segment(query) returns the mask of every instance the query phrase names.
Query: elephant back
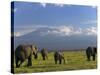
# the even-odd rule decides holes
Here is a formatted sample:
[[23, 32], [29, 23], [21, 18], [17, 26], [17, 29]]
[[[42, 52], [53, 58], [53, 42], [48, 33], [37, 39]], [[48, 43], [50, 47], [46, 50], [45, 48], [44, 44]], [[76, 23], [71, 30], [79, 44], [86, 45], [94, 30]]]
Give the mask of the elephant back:
[[61, 53], [56, 51], [54, 54], [54, 56], [57, 60], [58, 58], [59, 60]]
[[88, 47], [86, 50], [87, 55], [88, 54], [92, 54], [92, 47]]
[[15, 53], [15, 55], [20, 58], [23, 59], [25, 59], [29, 57], [32, 52], [31, 47], [28, 45], [20, 45], [16, 48]]
[[41, 51], [42, 54], [47, 54], [48, 53], [46, 49], [44, 47]]

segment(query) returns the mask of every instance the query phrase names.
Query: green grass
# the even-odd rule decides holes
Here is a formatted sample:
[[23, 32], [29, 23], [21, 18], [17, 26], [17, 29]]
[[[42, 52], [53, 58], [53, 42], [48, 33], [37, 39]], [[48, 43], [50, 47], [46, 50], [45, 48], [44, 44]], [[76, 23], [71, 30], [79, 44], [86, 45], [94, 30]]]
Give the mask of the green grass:
[[[25, 66], [27, 65], [27, 60], [22, 64], [20, 68], [14, 68], [14, 72], [17, 73], [26, 73], [41, 72], [56, 71], [63, 71], [74, 70], [89, 69], [96, 69], [97, 67], [97, 60], [95, 61], [87, 61], [85, 53], [85, 51], [64, 51], [64, 55], [66, 62], [65, 64], [61, 63], [63, 64], [55, 64], [53, 56], [54, 53], [52, 52], [48, 53], [48, 59], [44, 61], [43, 61], [40, 53], [38, 54], [38, 58], [36, 61], [33, 57], [32, 59], [33, 61], [32, 62], [33, 66], [29, 67]], [[15, 64], [14, 65], [15, 67]]]

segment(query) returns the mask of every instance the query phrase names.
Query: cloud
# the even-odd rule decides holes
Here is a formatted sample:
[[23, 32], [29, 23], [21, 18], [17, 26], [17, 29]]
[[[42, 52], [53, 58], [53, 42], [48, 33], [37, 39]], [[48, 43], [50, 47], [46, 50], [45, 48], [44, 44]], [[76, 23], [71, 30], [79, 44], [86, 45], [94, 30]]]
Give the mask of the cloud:
[[26, 27], [24, 26], [23, 28], [21, 27], [16, 30], [18, 31], [16, 31], [14, 36], [19, 37], [27, 34], [33, 32], [35, 34], [42, 36], [52, 35], [53, 36], [67, 36], [65, 37], [70, 36], [78, 36], [82, 35], [87, 36], [91, 36], [89, 35], [96, 36], [97, 34], [97, 28], [92, 26], [93, 27], [83, 28], [79, 28], [81, 27], [76, 28], [72, 26], [65, 25], [55, 26], [50, 26], [41, 25], [37, 26], [31, 26], [27, 27], [26, 25]]
[[73, 27], [71, 26], [62, 26], [58, 28], [58, 30], [62, 35], [69, 36], [73, 33]]
[[97, 35], [97, 28], [95, 27], [90, 27], [92, 28], [88, 28], [84, 31], [86, 34], [87, 35]]
[[19, 37], [23, 35], [19, 32], [14, 32], [14, 36], [17, 37]]
[[53, 4], [56, 6], [63, 7], [65, 5], [63, 4], [55, 3], [57, 4]]
[[19, 28], [19, 31], [15, 31], [14, 34], [15, 37], [19, 37], [30, 33], [36, 30], [34, 29], [22, 29], [20, 30]]
[[95, 27], [91, 27], [83, 29], [81, 28], [75, 28], [72, 26], [60, 26], [58, 27], [54, 28], [56, 27], [52, 28], [48, 28], [50, 29], [44, 28], [48, 30], [46, 31], [39, 31], [42, 33], [39, 35], [48, 35], [61, 36], [78, 36], [78, 35], [91, 36], [89, 35], [96, 36], [97, 34], [97, 28]]
[[[55, 5], [53, 6], [63, 7], [65, 5], [63, 4], [57, 3], [52, 5]], [[45, 8], [46, 7], [46, 3], [40, 3], [41, 6]]]
[[46, 3], [40, 3], [41, 6], [45, 8], [46, 7]]
[[50, 33], [51, 32], [53, 34], [60, 36], [67, 36], [78, 35], [82, 33], [82, 32], [81, 28], [76, 29], [72, 26], [60, 26], [51, 31], [48, 32]]

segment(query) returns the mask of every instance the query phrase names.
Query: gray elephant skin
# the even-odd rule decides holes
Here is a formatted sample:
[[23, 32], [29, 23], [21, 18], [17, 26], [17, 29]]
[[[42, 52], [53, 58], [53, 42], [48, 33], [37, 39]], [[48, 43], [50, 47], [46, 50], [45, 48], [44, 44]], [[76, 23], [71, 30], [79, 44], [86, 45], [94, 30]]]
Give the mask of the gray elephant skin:
[[48, 53], [47, 49], [43, 48], [41, 51], [41, 53], [43, 60], [44, 60], [48, 59]]
[[89, 47], [86, 49], [86, 53], [87, 59], [89, 62], [91, 59], [92, 56], [92, 60], [95, 61], [95, 59], [97, 52], [97, 48], [95, 47]]
[[54, 60], [56, 65], [58, 61], [60, 65], [62, 63], [62, 59], [65, 64], [65, 61], [64, 54], [61, 52], [56, 51], [54, 54]]
[[15, 57], [16, 67], [20, 67], [21, 64], [27, 59], [28, 59], [28, 63], [27, 66], [32, 66], [32, 54], [33, 54], [35, 59], [37, 59], [37, 54], [38, 48], [34, 45], [20, 45], [16, 48], [15, 53]]

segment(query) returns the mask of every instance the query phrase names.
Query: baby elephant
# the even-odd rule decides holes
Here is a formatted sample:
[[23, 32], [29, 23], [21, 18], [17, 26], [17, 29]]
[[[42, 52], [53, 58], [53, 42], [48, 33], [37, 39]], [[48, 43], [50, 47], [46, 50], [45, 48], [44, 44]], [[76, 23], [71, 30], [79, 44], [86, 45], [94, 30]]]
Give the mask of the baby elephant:
[[54, 53], [54, 57], [55, 63], [56, 65], [58, 60], [60, 65], [62, 63], [62, 59], [65, 64], [65, 60], [64, 55], [62, 52], [57, 52], [57, 51]]

